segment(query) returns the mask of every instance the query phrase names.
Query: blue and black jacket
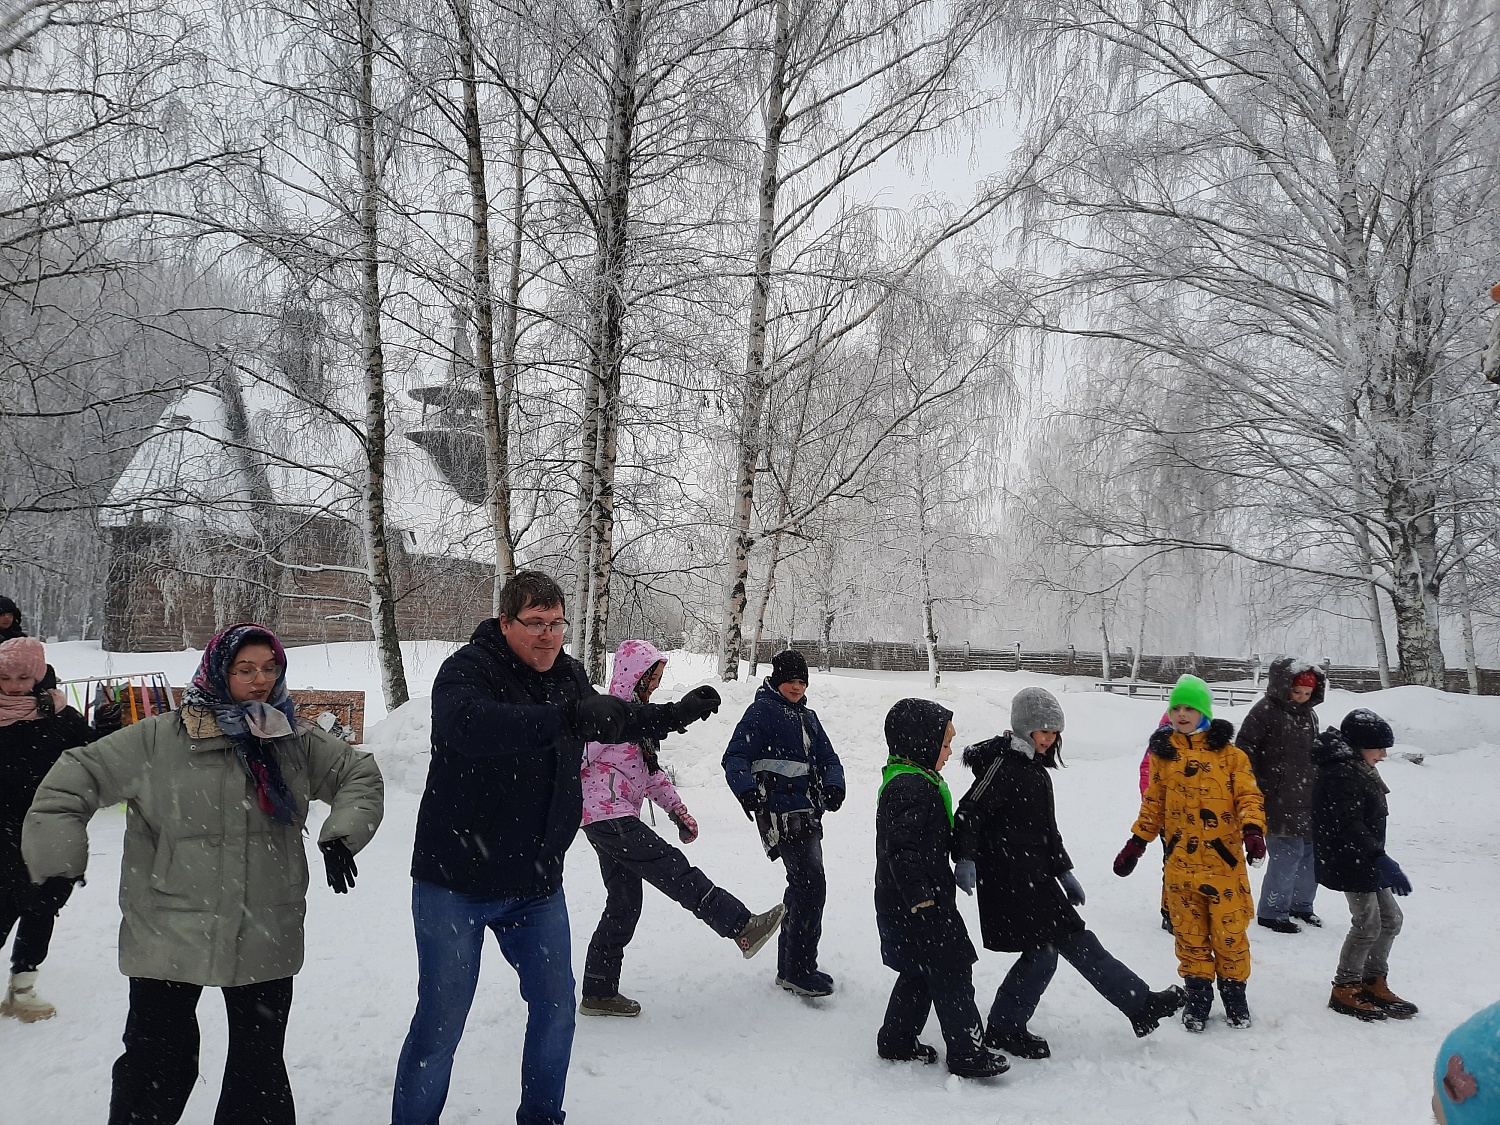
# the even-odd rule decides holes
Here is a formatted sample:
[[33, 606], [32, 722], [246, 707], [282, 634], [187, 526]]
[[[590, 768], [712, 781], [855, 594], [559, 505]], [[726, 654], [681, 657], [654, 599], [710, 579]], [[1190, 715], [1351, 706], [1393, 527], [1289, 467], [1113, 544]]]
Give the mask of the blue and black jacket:
[[765, 680], [736, 728], [722, 759], [726, 779], [736, 798], [760, 784], [768, 796], [767, 810], [775, 815], [810, 809], [822, 810], [822, 792], [829, 788], [846, 789], [841, 763], [815, 712], [802, 701], [791, 703]]

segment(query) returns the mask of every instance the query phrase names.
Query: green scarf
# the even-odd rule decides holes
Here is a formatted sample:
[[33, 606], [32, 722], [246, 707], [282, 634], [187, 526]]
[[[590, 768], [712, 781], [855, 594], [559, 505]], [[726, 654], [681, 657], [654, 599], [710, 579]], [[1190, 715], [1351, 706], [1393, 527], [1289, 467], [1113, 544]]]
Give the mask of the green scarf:
[[876, 798], [894, 778], [903, 774], [912, 774], [922, 776], [936, 785], [942, 798], [946, 814], [951, 828], [954, 819], [952, 795], [948, 785], [939, 773], [896, 756], [891, 756], [883, 770], [880, 788]]

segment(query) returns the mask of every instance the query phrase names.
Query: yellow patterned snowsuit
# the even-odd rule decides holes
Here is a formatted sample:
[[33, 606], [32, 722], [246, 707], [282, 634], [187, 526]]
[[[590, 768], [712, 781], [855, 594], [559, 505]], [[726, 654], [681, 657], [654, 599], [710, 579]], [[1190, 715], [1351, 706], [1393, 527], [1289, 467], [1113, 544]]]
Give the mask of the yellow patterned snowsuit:
[[1168, 841], [1163, 890], [1175, 934], [1180, 976], [1244, 980], [1251, 974], [1247, 927], [1255, 912], [1243, 849], [1242, 830], [1247, 825], [1265, 829], [1263, 802], [1246, 754], [1232, 743], [1216, 751], [1207, 745], [1207, 731], [1186, 736], [1173, 731], [1170, 741], [1177, 754], [1175, 761], [1151, 754], [1150, 778], [1132, 834], [1148, 842], [1161, 834]]

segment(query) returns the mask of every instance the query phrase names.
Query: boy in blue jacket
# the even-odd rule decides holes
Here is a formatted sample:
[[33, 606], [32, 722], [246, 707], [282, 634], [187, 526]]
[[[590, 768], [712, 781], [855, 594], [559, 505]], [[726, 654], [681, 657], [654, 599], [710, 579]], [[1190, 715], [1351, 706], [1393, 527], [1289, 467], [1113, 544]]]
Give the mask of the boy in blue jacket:
[[780, 934], [777, 985], [800, 996], [819, 997], [833, 993], [833, 978], [817, 969], [817, 951], [826, 896], [822, 848], [822, 813], [838, 811], [845, 798], [845, 783], [841, 763], [815, 712], [806, 703], [808, 668], [804, 655], [789, 649], [773, 657], [772, 671], [738, 724], [722, 759], [726, 780], [748, 815], [756, 820], [768, 858], [782, 860], [786, 870], [785, 917]]

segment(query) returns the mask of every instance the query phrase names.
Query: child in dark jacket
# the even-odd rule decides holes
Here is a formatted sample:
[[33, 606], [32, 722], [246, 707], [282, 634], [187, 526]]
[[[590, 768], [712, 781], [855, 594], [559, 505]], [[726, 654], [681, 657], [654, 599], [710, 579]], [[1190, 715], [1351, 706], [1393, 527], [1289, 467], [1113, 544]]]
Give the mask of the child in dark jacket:
[[876, 813], [875, 903], [883, 963], [898, 972], [877, 1043], [882, 1059], [936, 1062], [937, 1051], [917, 1038], [935, 1006], [947, 1049], [947, 1069], [962, 1078], [992, 1077], [1008, 1070], [1008, 1060], [986, 1047], [970, 974], [977, 956], [956, 906], [955, 880], [949, 862], [953, 814], [951, 793], [939, 773], [950, 755], [955, 732], [948, 709], [928, 700], [904, 699], [893, 705], [884, 722], [889, 756], [883, 775]]
[[1026, 1026], [1056, 971], [1059, 955], [1073, 965], [1100, 994], [1128, 1017], [1138, 1037], [1147, 1035], [1184, 1005], [1187, 996], [1178, 986], [1153, 993], [1144, 980], [1107, 952], [1076, 911], [1085, 900], [1057, 825], [1050, 772], [1060, 761], [1064, 715], [1058, 700], [1047, 690], [1035, 687], [1020, 690], [1011, 701], [1011, 731], [965, 749], [963, 760], [976, 777], [955, 814], [954, 853], [959, 858], [955, 877], [968, 894], [977, 889], [983, 940], [988, 949], [1021, 953], [997, 991], [989, 1017], [986, 1044], [1030, 1060], [1050, 1057], [1048, 1041], [1029, 1032]]
[[1394, 896], [1411, 894], [1411, 883], [1385, 850], [1388, 790], [1375, 768], [1395, 740], [1390, 725], [1372, 711], [1360, 708], [1346, 716], [1339, 729], [1318, 735], [1312, 752], [1319, 769], [1314, 795], [1313, 820], [1317, 879], [1322, 886], [1345, 892], [1351, 912], [1351, 928], [1342, 948], [1329, 1002], [1331, 1010], [1365, 1021], [1412, 1018], [1418, 1009], [1389, 990], [1386, 980], [1389, 952], [1404, 920]]

